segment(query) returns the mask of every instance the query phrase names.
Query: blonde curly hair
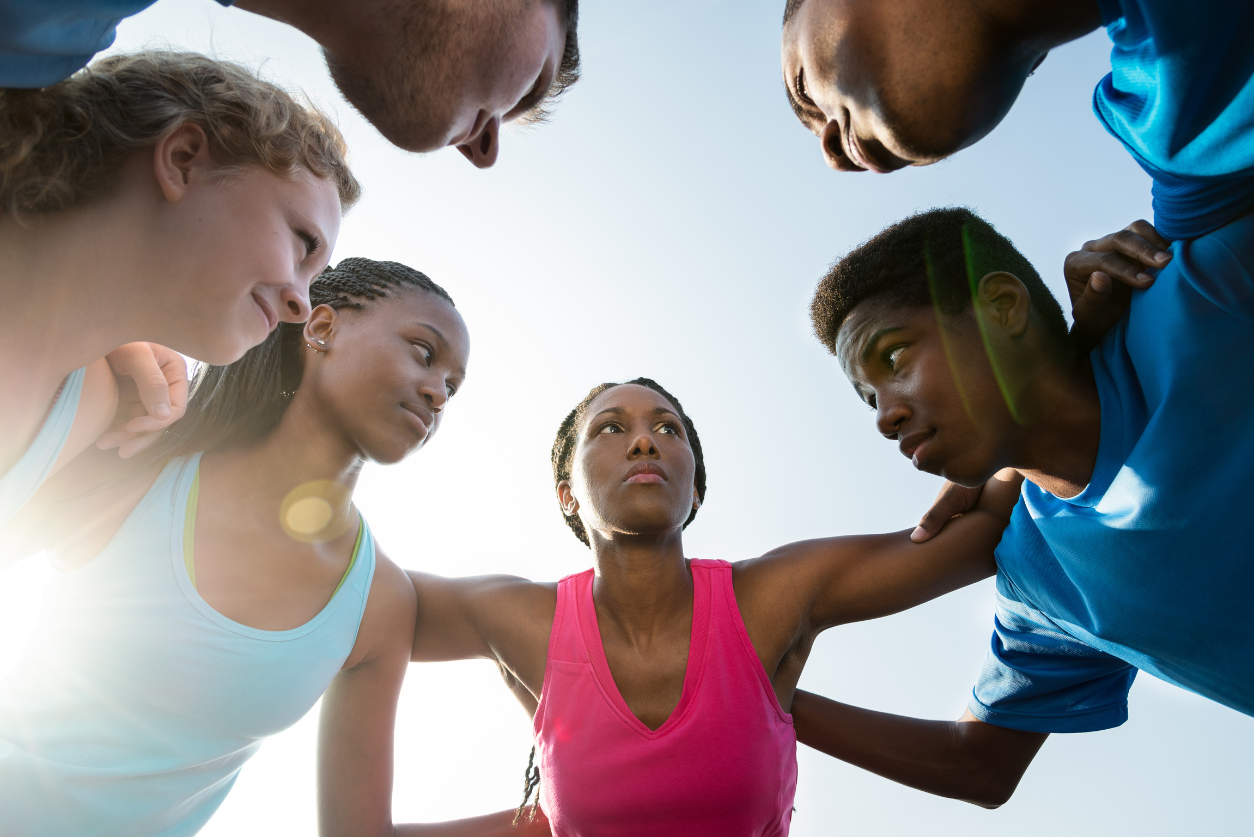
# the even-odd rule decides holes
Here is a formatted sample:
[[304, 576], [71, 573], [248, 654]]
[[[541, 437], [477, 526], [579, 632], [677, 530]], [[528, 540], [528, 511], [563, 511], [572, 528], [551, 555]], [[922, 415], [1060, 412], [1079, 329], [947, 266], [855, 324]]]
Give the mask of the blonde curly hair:
[[149, 147], [182, 125], [193, 123], [204, 129], [212, 158], [228, 172], [258, 165], [280, 176], [290, 176], [302, 168], [336, 183], [343, 212], [360, 198], [361, 188], [345, 161], [346, 145], [340, 132], [326, 115], [240, 65], [189, 52], [145, 51], [105, 58], [60, 83], [38, 90], [0, 89], [0, 210], [21, 219], [75, 208], [109, 191], [122, 164], [133, 154]]

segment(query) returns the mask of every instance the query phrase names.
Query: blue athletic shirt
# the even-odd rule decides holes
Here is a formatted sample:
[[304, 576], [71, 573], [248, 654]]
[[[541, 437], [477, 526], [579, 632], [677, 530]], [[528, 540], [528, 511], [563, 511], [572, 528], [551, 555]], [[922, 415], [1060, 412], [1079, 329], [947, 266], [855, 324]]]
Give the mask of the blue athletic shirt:
[[1170, 239], [1194, 238], [1219, 228], [1254, 206], [1254, 1], [1240, 0], [1098, 0], [1112, 44], [1112, 72], [1100, 81], [1094, 95], [1094, 110], [1109, 132], [1120, 140], [1152, 178], [1155, 227]]
[[1174, 259], [1148, 291], [1135, 293], [1129, 313], [1090, 356], [1102, 407], [1099, 451], [1090, 484], [1078, 496], [1062, 500], [1027, 481], [997, 550], [997, 606], [991, 647], [969, 706], [978, 719], [1000, 726], [1040, 732], [1084, 732], [1117, 726], [1127, 719], [1127, 694], [1138, 669], [1254, 716], [1254, 541], [1249, 528], [1249, 487], [1254, 474], [1254, 293], [1254, 214], [1249, 214], [1212, 234], [1173, 246]]
[[[156, 0], [0, 0], [0, 87], [39, 88], [55, 84], [86, 66], [95, 54], [108, 48], [114, 42], [118, 23], [152, 5]], [[230, 6], [234, 0], [217, 0], [221, 5]]]

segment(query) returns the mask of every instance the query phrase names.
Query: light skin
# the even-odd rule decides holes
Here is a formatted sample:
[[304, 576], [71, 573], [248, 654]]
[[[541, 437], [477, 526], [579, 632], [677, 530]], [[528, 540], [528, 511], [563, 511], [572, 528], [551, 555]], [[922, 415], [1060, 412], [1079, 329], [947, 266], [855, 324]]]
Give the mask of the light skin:
[[[1131, 288], [1149, 286], [1154, 278], [1144, 271], [1167, 264], [1166, 244], [1148, 224], [1140, 220], [1123, 231], [1086, 244], [1066, 259], [1065, 272], [1081, 332], [1065, 340], [1051, 334], [1032, 311], [1026, 287], [1011, 275], [997, 272], [983, 277], [971, 309], [955, 316], [937, 315], [930, 309], [896, 309], [872, 298], [856, 306], [837, 336], [838, 359], [859, 396], [875, 408], [877, 429], [912, 458], [915, 467], [950, 479], [912, 537], [926, 542], [955, 521], [979, 499], [978, 476], [990, 470], [1013, 469], [1046, 490], [1064, 498], [1081, 492], [1091, 477], [1100, 435], [1100, 405], [1087, 360], [1087, 348], [1126, 311]], [[1009, 729], [982, 722], [968, 711], [955, 722], [914, 719], [858, 708], [799, 691], [792, 709], [799, 742], [907, 786], [986, 807], [998, 807], [1009, 799], [1048, 734]], [[1019, 421], [1011, 418], [1006, 393], [1018, 406]], [[996, 364], [1004, 374], [1000, 385], [992, 369]]]
[[[257, 630], [284, 631], [305, 624], [325, 607], [349, 566], [360, 522], [350, 497], [364, 462], [395, 463], [424, 446], [441, 424], [448, 401], [464, 382], [470, 339], [458, 311], [438, 297], [413, 289], [392, 291], [360, 312], [317, 306], [305, 327], [302, 382], [276, 429], [255, 444], [212, 451], [202, 456], [194, 544], [196, 590], [216, 612]], [[321, 834], [420, 834], [446, 837], [549, 833], [534, 827], [508, 832], [512, 811], [458, 822], [397, 827], [381, 820], [348, 820], [337, 816], [340, 788], [361, 762], [363, 746], [373, 758], [369, 799], [391, 799], [392, 726], [400, 687], [410, 659], [416, 599], [408, 576], [378, 550], [376, 568], [354, 647], [324, 698], [319, 737]], [[58, 565], [67, 570], [91, 562], [155, 480], [153, 469], [117, 482], [117, 461], [90, 450], [49, 482], [23, 512], [23, 532], [38, 534]], [[279, 521], [283, 498], [296, 486], [315, 480], [331, 480], [342, 490], [324, 495], [333, 504], [332, 537], [306, 542], [291, 538]], [[73, 531], [45, 524], [49, 518], [94, 521]], [[387, 733], [368, 740], [358, 733], [362, 723]]]
[[409, 151], [430, 151], [453, 145], [477, 168], [491, 167], [498, 157], [501, 126], [524, 116], [543, 101], [554, 81], [565, 48], [566, 32], [555, 4], [541, 0], [424, 0], [405, 2], [394, 0], [364, 0], [348, 4], [331, 0], [244, 0], [236, 6], [293, 25], [317, 41], [325, 51], [331, 71], [348, 99], [393, 143]]
[[[606, 656], [616, 684], [632, 713], [651, 730], [663, 725], [681, 699], [691, 631], [693, 584], [682, 542], [682, 526], [700, 502], [694, 483], [695, 458], [676, 408], [659, 393], [639, 385], [621, 385], [598, 395], [580, 423], [571, 478], [557, 483], [557, 499], [566, 515], [577, 515], [589, 534], [594, 568], [593, 599]], [[992, 479], [976, 510], [952, 524], [952, 532], [920, 548], [905, 533], [820, 539], [790, 544], [732, 568], [737, 603], [751, 641], [783, 707], [787, 709], [816, 636], [832, 626], [894, 613], [988, 576], [993, 571], [992, 552], [1017, 494], [1018, 477]], [[556, 605], [556, 585], [503, 576], [448, 579], [410, 571], [419, 604], [412, 652], [415, 662], [477, 658], [494, 659], [525, 711], [534, 716], [542, 689], [549, 638]], [[375, 815], [364, 790], [345, 786], [345, 794], [359, 802], [351, 817], [368, 820]], [[383, 729], [373, 734], [381, 747]]]
[[1009, 111], [1026, 80], [1052, 48], [1083, 36], [1102, 25], [1100, 10], [1096, 0], [1009, 0], [1005, 3], [982, 0], [806, 0], [783, 29], [781, 58], [784, 84], [800, 122], [819, 138], [824, 159], [833, 170], [890, 172], [907, 166], [931, 164], [977, 142], [994, 128]]
[[[212, 159], [203, 129], [186, 124], [126, 161], [109, 192], [85, 205], [22, 222], [0, 213], [0, 249], [7, 259], [0, 288], [15, 310], [41, 312], [41, 316], [13, 318], [0, 337], [0, 384], [6, 396], [0, 403], [0, 473], [9, 470], [33, 440], [62, 381], [70, 372], [110, 355], [110, 363], [93, 366], [93, 378], [115, 376], [138, 387], [137, 397], [151, 420], [117, 428], [107, 444], [122, 445], [124, 454], [134, 453], [134, 434], [150, 434], [178, 419], [184, 406], [186, 373], [164, 347], [216, 364], [230, 363], [266, 337], [279, 321], [301, 322], [308, 318], [308, 284], [325, 267], [339, 230], [341, 211], [336, 185], [302, 170], [283, 178], [257, 167], [226, 176]], [[116, 397], [107, 384], [90, 388], [103, 399], [87, 398], [79, 405], [77, 438], [84, 446], [95, 440], [85, 429], [108, 427], [115, 419]], [[68, 446], [65, 455], [71, 459], [82, 447]], [[139, 341], [160, 344], [156, 347], [128, 346]]]

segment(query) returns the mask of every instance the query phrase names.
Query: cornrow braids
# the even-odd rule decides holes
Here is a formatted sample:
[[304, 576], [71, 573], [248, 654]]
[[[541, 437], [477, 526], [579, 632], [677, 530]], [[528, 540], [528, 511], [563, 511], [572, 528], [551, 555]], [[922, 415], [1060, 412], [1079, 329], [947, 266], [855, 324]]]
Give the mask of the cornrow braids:
[[[594, 387], [582, 401], [566, 416], [559, 427], [551, 453], [555, 485], [571, 478], [574, 453], [577, 445], [579, 428], [590, 404], [602, 393], [612, 388], [627, 384], [643, 386], [656, 392], [668, 400], [678, 413], [685, 428], [695, 461], [695, 485], [700, 501], [704, 502], [706, 491], [706, 474], [701, 443], [694, 425], [678, 400], [657, 382], [649, 378], [640, 377], [635, 379], [619, 383], [607, 382]], [[577, 515], [564, 515], [565, 522], [583, 544], [590, 547], [590, 542], [586, 529]], [[685, 529], [698, 514], [695, 507], [683, 525]]]
[[[541, 779], [538, 766], [534, 766], [536, 748], [533, 744], [530, 752], [527, 766], [524, 773], [524, 797], [516, 811], [512, 826], [517, 827], [526, 817], [526, 822], [534, 821], [539, 804], [539, 798], [538, 789]], [[527, 812], [528, 803], [534, 791], [537, 800], [531, 805], [531, 810]]]
[[[135, 459], [149, 465], [227, 444], [243, 444], [263, 437], [276, 428], [301, 381], [303, 324], [281, 323], [261, 344], [249, 350], [240, 360], [225, 366], [199, 365], [193, 378], [187, 410], [183, 418], [171, 426], [160, 440]], [[410, 288], [437, 296], [455, 307], [450, 294], [423, 273], [400, 263], [352, 256], [325, 270], [310, 286], [311, 306], [327, 305], [336, 310], [362, 311], [372, 302]]]

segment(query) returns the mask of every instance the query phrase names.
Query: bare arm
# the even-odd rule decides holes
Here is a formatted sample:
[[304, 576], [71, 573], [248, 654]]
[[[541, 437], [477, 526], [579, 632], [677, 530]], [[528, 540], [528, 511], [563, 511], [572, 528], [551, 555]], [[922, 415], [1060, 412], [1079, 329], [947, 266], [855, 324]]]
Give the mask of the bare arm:
[[395, 835], [427, 835], [431, 837], [490, 837], [507, 834], [534, 837], [551, 834], [546, 820], [512, 828], [513, 811], [442, 823], [396, 825], [391, 820], [395, 717], [401, 685], [408, 666], [417, 606], [416, 597], [406, 575], [390, 562], [380, 562], [360, 634], [370, 643], [360, 662], [340, 672], [324, 696], [320, 718], [318, 766], [319, 832], [324, 837], [391, 837]]
[[956, 722], [919, 720], [845, 705], [798, 689], [793, 699], [792, 714], [799, 742], [878, 775], [925, 792], [966, 801], [986, 808], [995, 808], [1007, 802], [1048, 735], [1004, 728], [981, 722], [968, 712]]

